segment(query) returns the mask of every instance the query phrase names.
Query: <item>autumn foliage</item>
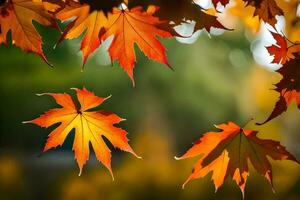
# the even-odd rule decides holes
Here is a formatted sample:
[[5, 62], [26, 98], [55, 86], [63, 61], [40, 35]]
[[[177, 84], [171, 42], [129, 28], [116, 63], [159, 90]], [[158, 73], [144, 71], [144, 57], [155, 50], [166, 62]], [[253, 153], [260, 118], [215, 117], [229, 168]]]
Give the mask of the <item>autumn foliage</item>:
[[[81, 37], [81, 45], [80, 50], [83, 56], [82, 67], [87, 63], [89, 57], [109, 38], [113, 38], [108, 50], [112, 63], [117, 62], [122, 67], [134, 84], [134, 68], [137, 62], [136, 58], [135, 45], [143, 52], [145, 56], [172, 69], [172, 61], [168, 60], [165, 48], [161, 41], [164, 38], [183, 37], [173, 29], [184, 23], [195, 23], [194, 31], [203, 30], [209, 33], [214, 29], [221, 29], [229, 32], [234, 30], [225, 26], [219, 16], [222, 5], [225, 11], [230, 5], [230, 0], [212, 0], [212, 7], [208, 9], [203, 8], [198, 4], [199, 0], [118, 0], [111, 1], [65, 0], [0, 0], [0, 44], [8, 45], [11, 43], [26, 52], [31, 52], [40, 56], [47, 64], [51, 65], [44, 54], [42, 45], [44, 40], [35, 27], [34, 22], [57, 30], [60, 34], [56, 46], [65, 41]], [[216, 126], [222, 132], [209, 132], [194, 143], [193, 147], [178, 159], [185, 159], [190, 157], [201, 156], [195, 165], [192, 173], [188, 178], [185, 184], [191, 180], [203, 177], [212, 171], [212, 179], [217, 190], [227, 177], [231, 176], [243, 193], [249, 174], [248, 161], [252, 164], [257, 172], [262, 175], [272, 184], [272, 169], [268, 157], [277, 160], [297, 160], [279, 142], [259, 138], [256, 131], [241, 128], [233, 122]], [[124, 120], [113, 113], [105, 111], [89, 111], [104, 102], [108, 98], [101, 98], [84, 88], [75, 90], [80, 107], [78, 107], [70, 95], [63, 93], [45, 93], [53, 98], [62, 107], [49, 110], [38, 118], [28, 122], [47, 128], [56, 124], [60, 124], [50, 134], [43, 151], [62, 145], [71, 130], [75, 128], [75, 136], [73, 148], [78, 165], [81, 172], [89, 157], [89, 146], [90, 142], [98, 160], [112, 173], [111, 166], [111, 153], [102, 137], [109, 140], [113, 146], [137, 156], [129, 145], [126, 131], [114, 126]], [[261, 23], [268, 24], [270, 33], [276, 42], [265, 48], [273, 58], [272, 63], [283, 65], [277, 72], [283, 77], [275, 86], [274, 90], [280, 97], [270, 115], [261, 125], [275, 118], [287, 110], [288, 106], [294, 101], [300, 109], [300, 18], [296, 14], [299, 1], [295, 0], [288, 1], [282, 0], [241, 0], [228, 10], [236, 15], [255, 33]], [[276, 25], [280, 16], [285, 17], [287, 34], [277, 31]], [[238, 10], [247, 8], [247, 15]], [[257, 20], [254, 24], [252, 20]]]

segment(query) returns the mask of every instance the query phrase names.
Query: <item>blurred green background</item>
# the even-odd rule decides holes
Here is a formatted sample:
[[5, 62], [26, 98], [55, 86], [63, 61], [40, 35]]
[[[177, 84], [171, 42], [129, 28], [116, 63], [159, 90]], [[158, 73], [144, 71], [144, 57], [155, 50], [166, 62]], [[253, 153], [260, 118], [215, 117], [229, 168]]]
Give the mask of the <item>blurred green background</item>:
[[[210, 176], [191, 182], [184, 190], [180, 187], [191, 171], [196, 160], [175, 161], [174, 156], [183, 154], [195, 140], [207, 131], [216, 130], [213, 125], [233, 120], [240, 125], [247, 123], [252, 116], [261, 123], [271, 111], [277, 99], [276, 93], [271, 90], [272, 84], [280, 78], [277, 74], [254, 63], [250, 49], [251, 38], [245, 36], [244, 31], [241, 29], [210, 38], [205, 32], [201, 33], [197, 41], [189, 45], [179, 43], [176, 39], [164, 40], [169, 60], [175, 72], [162, 65], [148, 59], [137, 49], [137, 61], [134, 73], [136, 86], [132, 87], [131, 81], [116, 62], [114, 66], [102, 64], [108, 62], [104, 46], [91, 57], [81, 73], [81, 55], [79, 51], [79, 40], [65, 41], [54, 50], [52, 48], [60, 36], [55, 30], [44, 28], [37, 26], [45, 42], [44, 48], [47, 58], [56, 67], [50, 68], [37, 55], [25, 53], [13, 46], [0, 46], [0, 89], [1, 95], [0, 116], [0, 192], [2, 200], [21, 199], [101, 200], [162, 199], [198, 199], [242, 199], [241, 193], [232, 180], [227, 180], [216, 194]], [[103, 97], [111, 95], [113, 96], [99, 108], [114, 112], [128, 120], [121, 123], [121, 127], [129, 131], [130, 144], [143, 159], [139, 160], [128, 154], [114, 149], [112, 165], [116, 181], [111, 180], [109, 172], [96, 160], [93, 153], [84, 169], [82, 176], [78, 177], [78, 170], [72, 151], [73, 133], [69, 136], [63, 147], [41, 154], [47, 135], [54, 127], [47, 130], [21, 122], [35, 118], [47, 110], [56, 106], [55, 102], [49, 97], [39, 97], [34, 94], [46, 92], [63, 92], [74, 93], [70, 88], [83, 86]], [[300, 199], [300, 170], [298, 164], [287, 161], [277, 162], [272, 161], [274, 178], [275, 194], [266, 180], [251, 169], [249, 179], [246, 188], [245, 199]], [[300, 128], [300, 113], [294, 104], [286, 113], [264, 126], [254, 126], [254, 121], [246, 126], [260, 131], [259, 137], [280, 140], [299, 160]]]

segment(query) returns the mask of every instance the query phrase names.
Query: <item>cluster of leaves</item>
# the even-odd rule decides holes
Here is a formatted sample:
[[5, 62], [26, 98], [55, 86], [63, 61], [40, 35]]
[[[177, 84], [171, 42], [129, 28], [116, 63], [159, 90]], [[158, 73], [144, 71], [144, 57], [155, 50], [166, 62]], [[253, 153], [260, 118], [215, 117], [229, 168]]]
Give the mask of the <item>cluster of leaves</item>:
[[[212, 28], [226, 29], [218, 19], [216, 8], [221, 5], [225, 7], [229, 4], [229, 0], [212, 0], [213, 9], [205, 9], [198, 5], [196, 0], [113, 0], [107, 1], [85, 0], [0, 0], [0, 43], [7, 44], [7, 34], [11, 32], [12, 43], [27, 52], [33, 52], [39, 55], [50, 65], [43, 52], [42, 45], [42, 39], [31, 22], [35, 21], [42, 25], [52, 27], [61, 32], [60, 43], [67, 39], [74, 39], [83, 35], [80, 49], [83, 55], [83, 67], [91, 54], [109, 37], [114, 37], [108, 51], [112, 61], [117, 61], [134, 83], [133, 71], [136, 60], [134, 45], [135, 43], [147, 57], [170, 67], [166, 54], [166, 50], [157, 37], [168, 38], [179, 36], [174, 30], [175, 26], [185, 23], [196, 22], [194, 31], [202, 29], [210, 32]], [[202, 177], [213, 171], [212, 178], [217, 188], [222, 185], [226, 177], [231, 176], [239, 186], [243, 193], [248, 175], [248, 160], [250, 160], [256, 170], [263, 175], [272, 183], [272, 171], [267, 156], [277, 160], [286, 159], [296, 161], [296, 159], [277, 142], [270, 140], [263, 140], [256, 137], [257, 132], [241, 128], [232, 122], [217, 126], [223, 132], [209, 132], [199, 139], [189, 151], [178, 159], [182, 159], [202, 155], [187, 181]], [[87, 111], [98, 106], [107, 98], [99, 98], [86, 89], [75, 89], [81, 107], [77, 108], [70, 95], [66, 94], [47, 94], [54, 98], [61, 108], [52, 109], [36, 119], [28, 122], [44, 127], [48, 127], [58, 123], [60, 124], [49, 136], [44, 151], [62, 145], [71, 130], [75, 128], [75, 136], [73, 148], [77, 162], [81, 171], [89, 156], [89, 143], [91, 143], [96, 155], [97, 159], [111, 171], [111, 154], [102, 137], [106, 138], [116, 147], [136, 155], [129, 145], [126, 136], [126, 131], [113, 126], [123, 120], [115, 114], [105, 111]], [[275, 91], [279, 93], [280, 97], [273, 111], [264, 124], [284, 112], [294, 100], [300, 109], [300, 45], [296, 42], [289, 45], [285, 36], [273, 31], [272, 34], [277, 43], [266, 48], [274, 58], [273, 62], [284, 65], [278, 71], [282, 76], [281, 82], [277, 83]], [[292, 22], [292, 27], [299, 27], [299, 19], [296, 15], [297, 0], [290, 3], [295, 11], [294, 15], [284, 13], [276, 0], [242, 0], [244, 5], [254, 8], [253, 17], [258, 16], [259, 19], [275, 28], [278, 16], [287, 14], [286, 18]], [[57, 21], [67, 22], [66, 28], [61, 31]]]
[[[126, 1], [117, 0], [111, 1], [63, 0], [2, 0], [0, 6], [0, 22], [1, 28], [0, 39], [0, 43], [6, 43], [7, 33], [11, 30], [13, 43], [25, 51], [34, 52], [38, 54], [48, 63], [44, 55], [42, 48], [42, 41], [41, 37], [35, 29], [32, 23], [33, 20], [43, 25], [53, 27], [59, 29], [56, 23], [56, 18], [63, 22], [75, 19], [67, 25], [63, 32], [59, 41], [60, 43], [65, 39], [72, 39], [84, 34], [81, 44], [81, 49], [83, 56], [83, 64], [85, 64], [88, 58], [101, 44], [105, 40], [110, 36], [114, 36], [113, 41], [109, 48], [109, 53], [112, 61], [117, 60], [133, 81], [133, 71], [135, 60], [134, 43], [151, 59], [169, 66], [164, 47], [156, 38], [157, 35], [164, 38], [169, 37], [178, 36], [173, 27], [187, 21], [196, 21], [195, 31], [202, 29], [209, 31], [212, 27], [226, 29], [214, 15], [215, 11], [209, 10], [205, 10], [192, 0], [151, 0], [138, 1], [134, 0]], [[258, 15], [260, 18], [273, 25], [276, 23], [275, 15], [282, 15], [282, 11], [277, 6], [274, 0], [265, 0], [255, 1], [244, 0], [246, 4], [256, 7], [254, 15]], [[213, 0], [214, 7], [218, 4], [227, 5], [230, 0]]]
[[285, 37], [277, 33], [272, 33], [273, 36], [277, 43], [274, 45], [267, 47], [269, 53], [274, 56], [273, 63], [284, 64], [277, 72], [282, 75], [282, 79], [275, 85], [276, 87], [275, 91], [277, 91], [280, 95], [279, 99], [274, 108], [271, 114], [263, 124], [271, 120], [286, 111], [288, 107], [294, 100], [300, 109], [300, 68], [299, 70], [300, 64], [300, 43], [293, 43], [289, 47]]

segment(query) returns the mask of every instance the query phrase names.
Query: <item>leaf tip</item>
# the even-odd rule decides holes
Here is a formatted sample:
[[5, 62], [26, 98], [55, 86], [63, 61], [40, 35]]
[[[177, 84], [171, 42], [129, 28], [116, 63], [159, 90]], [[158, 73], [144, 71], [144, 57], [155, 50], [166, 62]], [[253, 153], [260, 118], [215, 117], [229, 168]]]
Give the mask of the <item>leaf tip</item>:
[[183, 183], [182, 188], [183, 189], [185, 189], [186, 186], [189, 181], [189, 179], [188, 179]]
[[260, 126], [265, 124], [271, 120], [268, 120], [270, 119], [266, 120], [265, 121], [260, 123], [258, 122], [255, 123], [255, 125]]
[[45, 56], [42, 51], [37, 53], [40, 55], [40, 56], [49, 67], [53, 68], [54, 67], [53, 64], [50, 63]]
[[111, 94], [104, 99], [105, 100], [110, 99], [112, 96]]
[[36, 96], [42, 96], [48, 94], [46, 93], [37, 93]]
[[215, 185], [215, 193], [217, 193], [218, 189], [217, 185], [216, 187]]
[[110, 176], [111, 174], [112, 181], [115, 181], [114, 175], [111, 168], [109, 168]]
[[171, 69], [174, 73], [175, 71], [175, 69], [167, 62], [166, 64], [170, 70]]
[[73, 89], [73, 87], [69, 89], [77, 91], [79, 89], [74, 87]]
[[111, 163], [107, 164], [105, 164], [105, 166], [108, 170], [111, 176], [113, 182], [115, 180], [113, 172], [111, 167]]
[[133, 77], [131, 78], [132, 86], [135, 87], [135, 81]]
[[134, 151], [131, 152], [136, 158], [141, 159], [142, 159], [142, 157], [137, 155]]
[[275, 188], [274, 188], [272, 184], [272, 191], [274, 195], [276, 192]]
[[175, 161], [176, 160], [180, 160], [182, 158], [180, 157], [174, 156]]
[[215, 128], [220, 129], [218, 125], [214, 124], [213, 125]]

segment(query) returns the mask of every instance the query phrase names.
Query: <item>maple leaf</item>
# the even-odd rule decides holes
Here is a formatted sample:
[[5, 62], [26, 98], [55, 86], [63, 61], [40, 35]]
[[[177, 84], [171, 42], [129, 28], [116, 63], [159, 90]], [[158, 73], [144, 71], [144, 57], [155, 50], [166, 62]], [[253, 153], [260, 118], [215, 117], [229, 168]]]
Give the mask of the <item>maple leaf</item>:
[[[7, 35], [9, 31], [11, 31], [12, 43], [19, 47], [23, 50], [27, 52], [33, 52], [39, 54], [45, 62], [50, 65], [47, 60], [43, 52], [42, 45], [42, 41], [41, 37], [37, 31], [31, 21], [35, 21], [43, 25], [57, 27], [52, 15], [47, 12], [44, 5], [42, 1], [34, 0], [7, 0], [5, 1], [1, 1], [0, 6], [0, 44], [2, 43], [7, 44]], [[50, 8], [50, 5], [47, 6]]]
[[87, 111], [98, 106], [104, 102], [107, 98], [103, 98], [96, 96], [91, 92], [84, 88], [82, 89], [75, 89], [81, 108], [77, 108], [77, 107], [69, 94], [63, 93], [64, 94], [56, 93], [46, 93], [45, 95], [52, 96], [61, 107], [59, 108], [51, 109], [36, 119], [23, 123], [32, 123], [46, 128], [59, 123], [60, 125], [50, 133], [44, 148], [44, 152], [50, 149], [62, 145], [66, 138], [74, 128], [75, 130], [75, 136], [73, 146], [73, 148], [80, 171], [79, 176], [81, 173], [84, 165], [89, 157], [89, 144], [90, 142], [97, 158], [110, 172], [113, 178], [111, 166], [111, 153], [102, 137], [107, 138], [114, 147], [130, 153], [138, 157], [134, 152], [128, 143], [127, 134], [126, 130], [113, 126], [125, 120], [110, 112], [104, 111]]
[[278, 6], [275, 0], [242, 0], [247, 4], [245, 5], [249, 5], [255, 8], [254, 15], [255, 16], [259, 16], [259, 18], [273, 26], [277, 23], [276, 16], [279, 15], [283, 15], [283, 12], [281, 8], [279, 7]]
[[268, 47], [266, 47], [269, 53], [269, 54], [274, 56], [272, 63], [284, 64], [287, 61], [295, 58], [295, 56], [294, 54], [300, 53], [300, 44], [294, 44], [288, 47], [288, 45], [286, 39], [281, 35], [277, 33], [273, 32], [271, 32], [271, 33], [276, 42], [275, 46], [274, 44]]
[[300, 109], [300, 78], [299, 80], [300, 74], [300, 54], [296, 54], [294, 59], [290, 60], [283, 65], [277, 72], [281, 74], [282, 75], [282, 79], [276, 85], [275, 83], [276, 88], [275, 91], [276, 91], [280, 94], [279, 99], [275, 105], [275, 106], [272, 112], [268, 118], [262, 123], [258, 123], [258, 125], [261, 125], [266, 123], [278, 116], [287, 110], [288, 106], [295, 101], [299, 109]]
[[156, 37], [159, 36], [163, 38], [168, 38], [173, 36], [172, 31], [169, 26], [165, 21], [162, 21], [157, 17], [152, 16], [159, 8], [155, 6], [149, 6], [147, 11], [142, 11], [142, 7], [137, 7], [130, 9], [120, 9], [114, 8], [112, 13], [108, 13], [108, 22], [105, 27], [106, 31], [103, 35], [104, 40], [112, 36], [114, 36], [113, 40], [108, 50], [112, 60], [113, 61], [117, 60], [129, 76], [134, 84], [133, 71], [136, 59], [134, 48], [135, 43], [145, 55], [151, 59], [164, 64], [171, 68], [168, 62], [164, 47]]
[[223, 124], [216, 126], [222, 132], [209, 132], [207, 133], [197, 141], [194, 144], [184, 155], [176, 159], [180, 160], [188, 158], [202, 155], [195, 165], [191, 175], [187, 179], [183, 186], [184, 187], [189, 181], [203, 177], [212, 171], [212, 179], [215, 185], [216, 191], [223, 183], [225, 179], [230, 175], [240, 188], [244, 196], [245, 185], [249, 176], [248, 161], [249, 160], [258, 173], [264, 176], [270, 183], [272, 186], [272, 172], [271, 165], [267, 157], [268, 156], [275, 160], [291, 160], [297, 162], [293, 155], [292, 155], [278, 142], [271, 140], [260, 139], [255, 135], [259, 132], [241, 128], [233, 122], [229, 122], [228, 124]]

